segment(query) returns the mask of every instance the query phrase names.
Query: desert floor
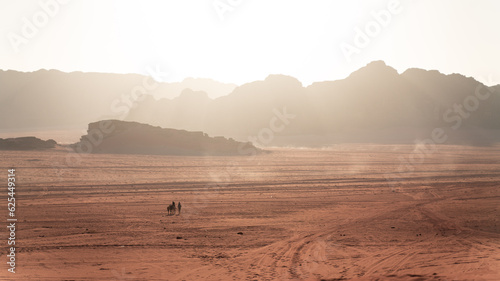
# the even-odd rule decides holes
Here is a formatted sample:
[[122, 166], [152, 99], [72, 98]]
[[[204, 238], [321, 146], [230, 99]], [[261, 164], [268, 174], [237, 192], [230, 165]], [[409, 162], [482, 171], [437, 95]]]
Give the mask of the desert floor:
[[[272, 153], [253, 157], [185, 157], [130, 155], [74, 155], [60, 149], [55, 152], [0, 152], [0, 167], [7, 183], [7, 168], [16, 168], [17, 226], [16, 274], [7, 272], [7, 232], [3, 226], [0, 279], [5, 280], [349, 280], [500, 280], [500, 147], [439, 146], [426, 155], [413, 153], [414, 146], [382, 145], [340, 145], [327, 149], [274, 149]], [[181, 201], [183, 207], [180, 215], [166, 216], [166, 207], [172, 201]], [[5, 203], [4, 218], [7, 217], [7, 188], [6, 184], [0, 198]]]

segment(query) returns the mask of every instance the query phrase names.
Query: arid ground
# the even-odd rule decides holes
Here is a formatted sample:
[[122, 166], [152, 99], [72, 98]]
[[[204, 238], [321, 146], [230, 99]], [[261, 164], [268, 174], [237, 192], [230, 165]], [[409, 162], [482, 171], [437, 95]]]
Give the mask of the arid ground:
[[[412, 154], [413, 146], [383, 145], [339, 145], [328, 149], [274, 149], [272, 153], [251, 157], [185, 157], [134, 155], [85, 155], [78, 159], [61, 149], [54, 152], [1, 152], [0, 165], [7, 183], [7, 168], [16, 168], [18, 224], [16, 274], [7, 272], [7, 233], [2, 226], [2, 267], [0, 279], [7, 280], [351, 280], [500, 280], [500, 147], [439, 146], [429, 155]], [[166, 206], [173, 201], [181, 201], [183, 207], [180, 215], [166, 216]], [[2, 196], [7, 217], [6, 189]], [[410, 158], [415, 164], [401, 161]]]

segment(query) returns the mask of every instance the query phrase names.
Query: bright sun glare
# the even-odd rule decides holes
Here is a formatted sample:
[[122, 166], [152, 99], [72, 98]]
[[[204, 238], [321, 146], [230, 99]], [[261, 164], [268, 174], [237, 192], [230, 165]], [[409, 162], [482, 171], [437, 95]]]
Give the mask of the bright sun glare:
[[12, 33], [21, 37], [27, 21], [33, 23], [40, 19], [34, 19], [44, 8], [27, 2], [5, 2], [7, 8], [0, 11], [0, 32], [7, 35], [2, 42], [3, 69], [31, 71], [43, 68], [70, 71], [132, 73], [148, 74], [146, 68], [157, 65], [169, 73], [165, 81], [179, 81], [187, 77], [203, 77], [239, 84], [264, 78], [270, 74], [284, 74], [296, 77], [306, 85], [316, 81], [340, 79], [371, 61], [383, 60], [401, 72], [411, 67], [440, 70], [445, 73], [457, 72], [480, 79], [495, 73], [494, 65], [499, 65], [500, 37], [493, 36], [500, 2], [486, 1], [479, 8], [475, 1], [410, 1], [400, 0], [356, 1], [261, 1], [223, 0], [191, 1], [73, 1], [59, 5], [57, 11], [41, 26], [37, 26], [33, 36], [13, 47]]

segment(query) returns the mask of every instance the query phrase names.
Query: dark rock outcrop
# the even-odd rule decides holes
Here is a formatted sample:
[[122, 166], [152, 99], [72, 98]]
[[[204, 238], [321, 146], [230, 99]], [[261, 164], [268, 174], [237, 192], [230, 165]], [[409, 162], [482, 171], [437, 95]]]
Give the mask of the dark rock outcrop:
[[157, 127], [136, 122], [130, 122], [115, 120], [105, 120], [89, 124], [87, 135], [82, 136], [79, 142], [70, 146], [76, 151], [82, 153], [101, 153], [124, 154], [142, 154], [165, 155], [249, 155], [259, 153], [263, 151], [248, 143], [238, 142], [230, 138], [218, 137], [209, 137], [206, 133], [200, 132], [195, 132]]
[[54, 140], [50, 139], [45, 141], [35, 137], [19, 137], [17, 138], [10, 138], [4, 139], [0, 138], [0, 150], [38, 150], [49, 149], [53, 148], [58, 144]]

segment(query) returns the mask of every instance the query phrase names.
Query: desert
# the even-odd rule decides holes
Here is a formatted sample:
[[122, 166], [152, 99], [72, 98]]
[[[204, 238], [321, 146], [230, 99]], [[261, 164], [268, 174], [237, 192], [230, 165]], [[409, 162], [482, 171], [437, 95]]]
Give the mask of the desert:
[[[69, 152], [58, 147], [55, 151], [2, 151], [2, 169], [15, 168], [18, 225], [17, 236], [17, 279], [22, 280], [497, 280], [500, 268], [499, 183], [500, 179], [499, 146], [484, 147], [440, 145], [410, 172], [391, 177], [402, 166], [397, 157], [408, 155], [416, 148], [412, 145], [344, 144], [322, 149], [273, 148], [271, 153], [253, 156], [193, 156], [90, 154], [74, 165], [61, 165]], [[171, 201], [182, 202], [182, 214], [167, 215], [166, 208]], [[1, 273], [2, 279], [9, 280], [6, 270]], [[6, 255], [6, 248], [2, 248], [2, 255]]]
[[0, 164], [0, 217], [0, 281], [107, 281], [111, 280], [176, 281], [349, 281], [500, 281], [500, 39], [498, 35], [500, 1], [486, 0], [357, 0], [284, 0], [262, 1], [222, 0], [146, 1], [26, 0], [0, 2]]

